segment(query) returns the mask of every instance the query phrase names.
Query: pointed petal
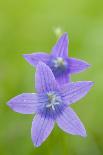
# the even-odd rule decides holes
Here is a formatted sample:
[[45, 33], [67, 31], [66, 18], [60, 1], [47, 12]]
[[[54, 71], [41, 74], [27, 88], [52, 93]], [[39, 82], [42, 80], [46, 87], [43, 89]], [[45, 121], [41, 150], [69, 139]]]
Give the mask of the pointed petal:
[[37, 147], [41, 145], [47, 138], [50, 134], [54, 126], [54, 120], [49, 118], [46, 118], [46, 114], [45, 117], [43, 117], [38, 114], [39, 115], [36, 115], [32, 123], [32, 131], [31, 129], [32, 140], [35, 146]]
[[61, 87], [61, 91], [64, 102], [69, 105], [73, 103], [74, 103], [82, 98], [86, 95], [93, 85], [94, 83], [90, 81], [85, 81], [81, 82], [74, 82], [66, 84]]
[[84, 127], [82, 123], [76, 114], [72, 109], [73, 108], [68, 107], [70, 108], [66, 108], [62, 114], [57, 118], [57, 123], [60, 128], [64, 131], [71, 134], [75, 135], [79, 135], [85, 137], [86, 136], [86, 132]]
[[41, 105], [42, 104], [38, 103], [37, 95], [33, 93], [24, 93], [22, 94], [17, 96], [11, 99], [7, 104], [13, 111], [24, 114], [31, 114], [35, 112], [36, 112], [36, 111]]
[[47, 63], [49, 59], [49, 54], [43, 53], [33, 53], [31, 54], [24, 54], [23, 56], [27, 61], [28, 62], [32, 65], [35, 66], [40, 62], [38, 61], [41, 61], [45, 63]]
[[90, 64], [89, 64], [85, 61], [73, 58], [69, 58], [69, 59], [70, 73], [73, 74], [75, 74], [81, 72], [85, 70], [89, 67], [90, 67]]
[[68, 55], [68, 34], [66, 33], [64, 33], [59, 39], [55, 45], [52, 49], [52, 54], [57, 57], [67, 57]]
[[57, 89], [57, 83], [53, 74], [50, 68], [45, 64], [41, 62], [37, 65], [36, 76], [35, 80], [36, 78], [35, 85], [36, 85], [36, 89], [38, 92], [39, 93], [50, 91], [58, 90]]

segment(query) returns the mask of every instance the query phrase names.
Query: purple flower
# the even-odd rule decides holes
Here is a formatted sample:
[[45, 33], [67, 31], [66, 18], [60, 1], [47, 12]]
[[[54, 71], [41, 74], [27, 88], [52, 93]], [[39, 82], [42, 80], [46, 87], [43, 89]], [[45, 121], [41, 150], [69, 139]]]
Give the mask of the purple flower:
[[31, 65], [35, 66], [37, 65], [39, 61], [41, 61], [48, 65], [51, 68], [54, 75], [57, 81], [62, 84], [66, 83], [70, 80], [69, 79], [70, 74], [75, 74], [85, 70], [86, 69], [90, 66], [89, 64], [84, 61], [77, 59], [73, 58], [69, 58], [68, 55], [68, 34], [66, 33], [64, 33], [57, 42], [52, 49], [52, 50], [51, 54], [44, 53], [42, 52], [29, 54], [25, 54], [23, 55], [24, 57]]
[[41, 62], [37, 65], [35, 81], [37, 93], [24, 93], [15, 97], [12, 99], [7, 103], [10, 108], [15, 111], [24, 114], [32, 114], [36, 113], [36, 114], [33, 120], [32, 125], [31, 133], [33, 142], [35, 145], [37, 147], [41, 145], [43, 141], [44, 142], [51, 132], [54, 126], [55, 122], [56, 122], [61, 129], [66, 132], [75, 135], [79, 135], [84, 137], [86, 136], [86, 132], [84, 127], [80, 120], [74, 111], [69, 107], [68, 106], [84, 97], [88, 92], [93, 85], [93, 82], [89, 81], [79, 82], [72, 82], [61, 86], [57, 83], [53, 74], [50, 68], [45, 64]]

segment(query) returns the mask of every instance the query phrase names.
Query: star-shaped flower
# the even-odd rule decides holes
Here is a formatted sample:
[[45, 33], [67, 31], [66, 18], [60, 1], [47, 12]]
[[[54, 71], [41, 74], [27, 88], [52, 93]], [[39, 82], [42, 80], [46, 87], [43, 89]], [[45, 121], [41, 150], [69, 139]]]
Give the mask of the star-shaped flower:
[[23, 56], [31, 65], [35, 66], [37, 65], [39, 61], [41, 61], [48, 65], [51, 68], [54, 75], [57, 81], [62, 84], [67, 83], [69, 80], [69, 75], [71, 74], [75, 74], [85, 70], [86, 69], [90, 66], [88, 63], [82, 60], [77, 59], [73, 58], [69, 58], [68, 55], [68, 34], [66, 33], [64, 33], [59, 39], [52, 49], [51, 52], [51, 54], [43, 53], [43, 52], [28, 54], [24, 54]]
[[56, 122], [61, 129], [66, 132], [75, 135], [79, 135], [84, 137], [86, 136], [86, 132], [84, 127], [80, 120], [74, 111], [69, 106], [79, 100], [87, 94], [90, 89], [93, 85], [93, 82], [89, 81], [79, 82], [74, 82], [66, 84], [65, 84], [61, 86], [57, 83], [53, 74], [51, 70], [47, 65], [42, 62], [40, 62], [37, 66], [35, 79], [36, 89], [37, 93], [24, 93], [20, 95], [15, 97], [12, 99], [7, 103], [10, 108], [16, 112], [18, 112], [24, 114], [32, 114], [36, 113], [32, 123], [32, 128], [31, 133], [33, 142], [35, 145], [37, 147], [41, 145], [43, 141], [44, 142], [51, 132], [54, 126], [55, 122]]

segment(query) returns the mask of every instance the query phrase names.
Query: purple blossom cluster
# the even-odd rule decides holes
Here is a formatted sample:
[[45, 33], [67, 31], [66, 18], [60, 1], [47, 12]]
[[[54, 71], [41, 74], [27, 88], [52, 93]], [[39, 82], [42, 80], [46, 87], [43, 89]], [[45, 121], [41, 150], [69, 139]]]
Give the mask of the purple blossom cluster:
[[50, 54], [45, 53], [41, 52], [29, 54], [24, 54], [23, 56], [29, 63], [35, 67], [36, 67], [35, 79], [35, 83], [36, 93], [24, 93], [17, 96], [11, 99], [7, 104], [13, 111], [24, 114], [35, 114], [32, 124], [31, 134], [33, 143], [37, 147], [41, 145], [46, 139], [49, 135], [54, 127], [55, 122], [63, 131], [64, 131], [70, 134], [75, 135], [79, 135], [85, 137], [86, 135], [86, 131], [83, 124], [82, 123], [79, 118], [70, 106], [72, 104], [84, 97], [88, 92], [93, 85], [93, 82], [89, 81], [87, 81], [71, 82], [70, 78], [71, 74], [75, 74], [83, 71], [87, 69], [90, 65], [86, 62], [82, 60], [71, 58], [68, 55], [68, 34], [64, 33], [59, 39], [52, 49]]

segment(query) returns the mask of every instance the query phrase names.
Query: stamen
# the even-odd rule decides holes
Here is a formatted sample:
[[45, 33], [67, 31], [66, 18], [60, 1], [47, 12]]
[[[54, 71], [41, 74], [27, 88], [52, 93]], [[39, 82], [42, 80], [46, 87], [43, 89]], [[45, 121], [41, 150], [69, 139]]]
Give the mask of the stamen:
[[59, 67], [65, 67], [66, 65], [66, 63], [64, 59], [60, 57], [57, 58], [53, 60], [54, 66], [54, 67], [58, 68]]
[[55, 106], [60, 104], [61, 103], [61, 99], [59, 95], [58, 95], [53, 92], [49, 92], [48, 94], [47, 92], [48, 100], [48, 104], [45, 106], [48, 108], [53, 108], [51, 109], [55, 110]]

